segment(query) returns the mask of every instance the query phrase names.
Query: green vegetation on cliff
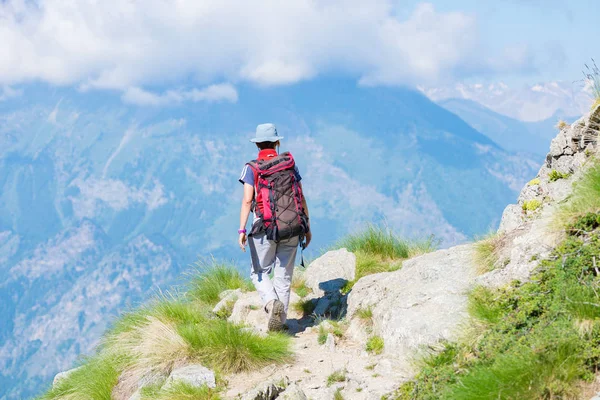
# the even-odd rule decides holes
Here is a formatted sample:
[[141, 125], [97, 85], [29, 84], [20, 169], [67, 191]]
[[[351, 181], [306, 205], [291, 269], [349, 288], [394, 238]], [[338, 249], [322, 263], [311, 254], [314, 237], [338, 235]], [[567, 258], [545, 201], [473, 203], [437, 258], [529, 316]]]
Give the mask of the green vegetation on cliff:
[[[402, 385], [390, 398], [397, 399], [483, 399], [530, 399], [577, 398], [582, 382], [593, 381], [600, 363], [600, 167], [597, 162], [576, 185], [569, 200], [558, 212], [567, 236], [548, 259], [542, 260], [528, 282], [515, 281], [506, 287], [498, 288], [476, 287], [469, 296], [469, 310], [474, 323], [458, 342], [443, 344], [441, 351], [435, 352], [421, 360], [420, 371], [413, 380]], [[491, 245], [481, 249], [481, 256], [492, 254], [493, 250]]]

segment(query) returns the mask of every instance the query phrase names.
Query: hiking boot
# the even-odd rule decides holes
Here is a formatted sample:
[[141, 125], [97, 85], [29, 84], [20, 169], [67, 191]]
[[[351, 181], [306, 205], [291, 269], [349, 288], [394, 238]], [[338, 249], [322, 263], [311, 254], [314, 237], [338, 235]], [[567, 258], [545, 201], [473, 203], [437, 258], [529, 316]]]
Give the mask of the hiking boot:
[[282, 317], [285, 312], [285, 308], [283, 303], [276, 299], [271, 304], [269, 312], [268, 327], [268, 331], [279, 331], [283, 330], [284, 325], [282, 321]]

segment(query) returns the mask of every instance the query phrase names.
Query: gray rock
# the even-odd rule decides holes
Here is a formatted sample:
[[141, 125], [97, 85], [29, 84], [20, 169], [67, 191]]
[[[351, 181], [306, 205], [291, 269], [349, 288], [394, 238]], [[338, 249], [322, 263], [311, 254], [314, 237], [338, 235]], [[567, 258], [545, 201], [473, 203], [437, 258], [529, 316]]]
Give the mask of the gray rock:
[[199, 387], [205, 385], [211, 388], [215, 388], [216, 384], [215, 375], [213, 371], [199, 364], [193, 364], [184, 367], [178, 368], [172, 371], [166, 382], [164, 387], [168, 388], [177, 382], [183, 382], [193, 386]]
[[141, 400], [141, 389], [139, 389], [134, 392], [134, 394], [127, 400]]
[[342, 288], [347, 281], [355, 280], [356, 259], [355, 255], [346, 249], [341, 249], [328, 252], [311, 263], [304, 274], [306, 285], [316, 294], [321, 296], [327, 293], [338, 291]]
[[307, 400], [307, 396], [297, 384], [291, 383], [277, 398], [277, 400]]
[[335, 338], [333, 334], [332, 333], [328, 333], [326, 341], [324, 344], [324, 347], [330, 351], [335, 351], [336, 344], [335, 343]]
[[54, 377], [53, 382], [53, 386], [55, 386], [62, 380], [66, 378], [74, 372], [80, 369], [82, 367], [77, 367], [66, 371], [60, 372]]
[[213, 313], [218, 314], [222, 310], [227, 307], [230, 303], [236, 301], [242, 293], [241, 289], [237, 289], [233, 290], [226, 290], [220, 294], [220, 300], [215, 306], [212, 311]]
[[271, 400], [278, 399], [278, 396], [283, 393], [290, 384], [289, 380], [286, 376], [285, 378], [275, 379], [266, 382], [249, 391], [242, 395], [241, 400]]
[[473, 265], [473, 244], [468, 244], [424, 255], [404, 262], [402, 269], [394, 272], [376, 274], [360, 279], [354, 286], [348, 297], [348, 315], [352, 318], [359, 309], [371, 308], [373, 315], [373, 333], [382, 337], [385, 344], [384, 354], [396, 357], [406, 370], [412, 370], [411, 360], [415, 352], [424, 346], [432, 345], [441, 340], [451, 340], [455, 338], [457, 327], [467, 319], [467, 292], [472, 286], [475, 276], [475, 269]]
[[509, 232], [517, 228], [522, 223], [523, 219], [523, 214], [521, 206], [517, 204], [511, 204], [506, 207], [503, 213], [498, 231], [500, 233], [504, 233]]

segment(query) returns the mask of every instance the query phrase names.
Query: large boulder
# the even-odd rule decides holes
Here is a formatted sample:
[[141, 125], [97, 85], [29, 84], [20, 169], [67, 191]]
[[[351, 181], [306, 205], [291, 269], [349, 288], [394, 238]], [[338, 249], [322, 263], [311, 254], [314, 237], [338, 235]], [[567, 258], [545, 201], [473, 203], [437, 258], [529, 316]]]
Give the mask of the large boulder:
[[[418, 349], [426, 345], [432, 345], [441, 340], [450, 340], [455, 338], [457, 326], [467, 317], [467, 293], [472, 286], [476, 274], [473, 262], [473, 245], [468, 244], [424, 255], [404, 262], [403, 267], [397, 271], [372, 275], [360, 279], [354, 286], [348, 297], [348, 315], [354, 320], [359, 309], [372, 309], [372, 333], [382, 337], [385, 345], [384, 354], [394, 355], [405, 369], [410, 369], [410, 359]], [[355, 333], [354, 340], [363, 341], [365, 336]]]
[[311, 263], [304, 274], [306, 284], [317, 296], [322, 296], [327, 293], [339, 291], [347, 282], [355, 279], [356, 267], [356, 256], [344, 248], [337, 250], [328, 252]]

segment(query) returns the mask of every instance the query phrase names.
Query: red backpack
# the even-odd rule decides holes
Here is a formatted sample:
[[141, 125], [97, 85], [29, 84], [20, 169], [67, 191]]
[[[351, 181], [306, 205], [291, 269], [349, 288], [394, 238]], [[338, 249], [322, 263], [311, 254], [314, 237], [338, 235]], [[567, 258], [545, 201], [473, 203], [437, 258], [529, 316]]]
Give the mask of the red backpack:
[[258, 199], [262, 204], [262, 208], [255, 204], [254, 211], [260, 219], [259, 223], [253, 225], [251, 235], [266, 232], [267, 240], [273, 240], [277, 242], [298, 236], [303, 237], [308, 231], [308, 220], [303, 205], [303, 194], [295, 172], [295, 162], [291, 153], [287, 152], [264, 160], [255, 160], [248, 163], [254, 172], [255, 178], [255, 187]]

